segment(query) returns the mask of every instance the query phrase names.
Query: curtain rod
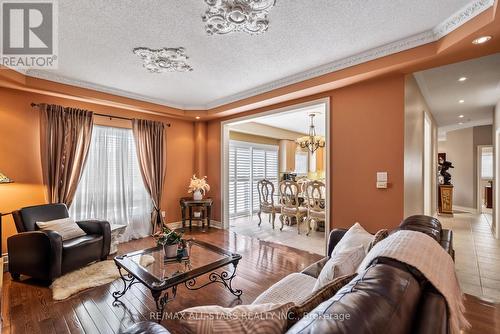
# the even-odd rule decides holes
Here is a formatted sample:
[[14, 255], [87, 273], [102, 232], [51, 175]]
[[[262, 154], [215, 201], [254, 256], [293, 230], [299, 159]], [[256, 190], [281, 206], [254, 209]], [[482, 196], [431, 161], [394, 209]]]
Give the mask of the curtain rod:
[[[94, 115], [105, 117], [107, 117], [111, 118], [127, 120], [131, 121], [134, 119], [125, 117], [119, 116], [115, 116], [107, 114], [95, 113], [94, 111]], [[34, 107], [39, 107], [40, 105], [41, 104], [31, 103], [31, 106]], [[170, 123], [166, 123], [167, 128], [168, 127], [171, 127], [171, 125]]]

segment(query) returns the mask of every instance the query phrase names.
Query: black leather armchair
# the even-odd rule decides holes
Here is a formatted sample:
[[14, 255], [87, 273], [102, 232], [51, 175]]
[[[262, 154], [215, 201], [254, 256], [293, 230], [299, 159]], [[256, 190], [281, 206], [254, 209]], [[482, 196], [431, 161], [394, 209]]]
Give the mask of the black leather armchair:
[[87, 235], [63, 241], [61, 235], [54, 231], [40, 231], [35, 223], [70, 217], [65, 204], [49, 204], [23, 208], [13, 212], [13, 216], [18, 234], [12, 236], [7, 239], [9, 266], [9, 271], [14, 279], [18, 279], [21, 274], [30, 276], [37, 279], [51, 281], [64, 274], [96, 261], [105, 260], [109, 254], [111, 238], [110, 224], [106, 221], [80, 221], [76, 223], [86, 232]]

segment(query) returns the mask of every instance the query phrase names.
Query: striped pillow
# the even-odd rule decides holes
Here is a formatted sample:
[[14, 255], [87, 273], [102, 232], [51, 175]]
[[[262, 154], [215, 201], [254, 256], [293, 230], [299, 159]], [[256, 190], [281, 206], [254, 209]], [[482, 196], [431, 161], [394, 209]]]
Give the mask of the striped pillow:
[[191, 308], [178, 312], [179, 318], [185, 326], [189, 333], [206, 334], [224, 333], [241, 334], [247, 333], [280, 334], [286, 330], [287, 326], [287, 311], [295, 304], [291, 303], [285, 304], [270, 304], [242, 305], [231, 308], [224, 308], [220, 306], [203, 306]]
[[70, 218], [64, 218], [60, 219], [44, 222], [36, 222], [36, 224], [40, 230], [44, 231], [45, 230], [51, 230], [56, 232], [60, 234], [63, 241], [79, 237], [86, 235], [86, 233], [81, 229], [77, 223]]
[[334, 296], [337, 292], [352, 280], [357, 274], [349, 274], [334, 279], [329, 283], [309, 296], [309, 298], [300, 304], [294, 305], [289, 309], [288, 314], [288, 320], [287, 329], [288, 329], [307, 314], [314, 310], [318, 305]]
[[383, 240], [387, 237], [389, 236], [389, 231], [386, 229], [382, 229], [376, 232], [378, 233], [375, 234], [373, 239], [368, 248], [368, 252], [379, 242]]

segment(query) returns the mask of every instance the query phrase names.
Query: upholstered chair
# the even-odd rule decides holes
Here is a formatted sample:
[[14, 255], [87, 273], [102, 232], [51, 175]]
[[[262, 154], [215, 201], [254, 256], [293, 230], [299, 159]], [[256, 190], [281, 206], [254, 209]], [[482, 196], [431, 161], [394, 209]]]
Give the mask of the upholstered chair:
[[312, 223], [314, 222], [316, 225], [320, 222], [325, 222], [326, 220], [325, 202], [326, 192], [326, 188], [324, 183], [319, 181], [309, 181], [306, 186], [306, 192], [305, 190], [308, 205], [307, 206], [307, 220], [308, 230], [307, 235], [309, 235], [312, 229]]
[[262, 218], [261, 217], [262, 213], [269, 214], [269, 218], [272, 224], [272, 228], [275, 229], [275, 218], [277, 213], [281, 213], [281, 204], [275, 204], [274, 201], [275, 188], [273, 183], [265, 179], [263, 179], [257, 183], [257, 187], [259, 198], [259, 213], [258, 211], [259, 222], [258, 226], [260, 226], [262, 222]]
[[111, 237], [110, 224], [106, 221], [80, 221], [76, 222], [86, 235], [63, 241], [61, 236], [58, 232], [51, 230], [39, 230], [36, 222], [45, 222], [70, 217], [65, 204], [48, 204], [23, 208], [13, 213], [18, 234], [9, 237], [7, 241], [8, 247], [9, 271], [14, 279], [19, 279], [20, 274], [27, 275], [40, 280], [51, 281], [64, 274], [96, 261], [105, 260], [109, 254]]
[[280, 196], [280, 203], [282, 206], [280, 218], [281, 224], [281, 231], [284, 226], [284, 221], [286, 218], [291, 226], [292, 219], [295, 219], [297, 223], [297, 230], [300, 235], [300, 226], [307, 214], [307, 208], [300, 206], [300, 202], [299, 198], [300, 186], [296, 181], [285, 180], [280, 182], [279, 186]]

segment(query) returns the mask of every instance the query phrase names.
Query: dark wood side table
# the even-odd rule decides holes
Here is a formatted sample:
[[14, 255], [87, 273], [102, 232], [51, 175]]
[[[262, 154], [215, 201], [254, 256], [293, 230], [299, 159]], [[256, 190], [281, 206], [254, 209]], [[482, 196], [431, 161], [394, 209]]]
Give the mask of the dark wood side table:
[[200, 200], [195, 200], [191, 197], [184, 197], [180, 199], [180, 203], [182, 219], [182, 227], [185, 228], [186, 218], [186, 211], [188, 211], [189, 217], [188, 215], [189, 221], [189, 229], [192, 230], [193, 211], [193, 207], [200, 207], [204, 209], [205, 216], [200, 218], [202, 221], [202, 227], [204, 227], [204, 220], [207, 219], [207, 227], [210, 228], [211, 212], [213, 201], [211, 198], [207, 198]]
[[491, 209], [493, 208], [493, 186], [491, 185], [489, 185], [485, 187], [485, 202], [486, 208]]

